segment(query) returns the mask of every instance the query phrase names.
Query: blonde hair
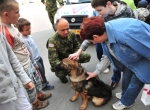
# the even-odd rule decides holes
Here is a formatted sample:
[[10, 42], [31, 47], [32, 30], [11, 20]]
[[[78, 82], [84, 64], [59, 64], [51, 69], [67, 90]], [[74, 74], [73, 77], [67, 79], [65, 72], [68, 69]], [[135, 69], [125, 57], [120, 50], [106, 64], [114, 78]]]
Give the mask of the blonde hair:
[[19, 5], [19, 3], [15, 0], [0, 0], [0, 16], [1, 16], [3, 12], [8, 12], [13, 9], [15, 5]]

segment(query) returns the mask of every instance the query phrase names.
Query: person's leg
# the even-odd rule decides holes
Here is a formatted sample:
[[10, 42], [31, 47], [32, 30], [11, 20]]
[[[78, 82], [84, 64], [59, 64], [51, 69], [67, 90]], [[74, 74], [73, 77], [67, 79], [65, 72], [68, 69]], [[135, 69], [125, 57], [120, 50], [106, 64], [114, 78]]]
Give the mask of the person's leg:
[[[30, 103], [33, 103], [36, 99], [36, 88], [35, 87], [31, 90], [30, 90], [26, 88], [25, 88], [28, 94], [29, 99]], [[34, 84], [33, 74], [31, 74], [31, 71], [30, 66], [25, 69], [25, 70], [27, 74]]]
[[96, 43], [96, 49], [97, 57], [100, 62], [101, 59], [103, 54], [103, 50], [101, 44], [102, 43]]
[[129, 77], [127, 78], [125, 74], [125, 77], [123, 73], [123, 78], [124, 76], [123, 80], [125, 81], [121, 82], [125, 84], [122, 84], [123, 88], [122, 86], [123, 90], [122, 89], [123, 93], [122, 91], [121, 103], [124, 104], [126, 106], [131, 106], [135, 101], [137, 97], [144, 85], [144, 83], [139, 80], [136, 75], [132, 72], [132, 74], [131, 78]]
[[131, 107], [132, 105], [135, 101], [137, 97], [144, 85], [144, 83], [140, 81], [137, 77], [132, 71], [127, 68], [125, 68], [123, 72], [122, 85], [122, 94], [120, 98], [121, 98], [121, 99], [112, 105], [115, 110], [119, 110], [119, 109], [123, 110], [124, 108]]
[[124, 94], [129, 86], [129, 85], [131, 81], [131, 79], [134, 73], [129, 69], [127, 67], [123, 70], [122, 83], [122, 95], [124, 95]]
[[48, 82], [45, 75], [45, 71], [43, 63], [43, 59], [40, 57], [39, 61], [37, 61], [37, 66], [38, 64], [40, 74], [42, 78], [42, 90], [50, 90], [54, 88], [54, 86], [52, 86], [49, 84], [48, 83]]
[[43, 61], [40, 57], [39, 61], [37, 61], [37, 66], [38, 64], [40, 75], [41, 73], [42, 81], [42, 87], [45, 87], [47, 83], [47, 80], [45, 75], [45, 71], [43, 67]]
[[91, 58], [90, 54], [86, 53], [87, 52], [82, 52], [79, 57], [79, 61], [80, 63], [84, 63], [89, 62]]
[[111, 78], [112, 82], [111, 81], [110, 85], [113, 90], [117, 85], [119, 82], [121, 78], [121, 70], [120, 72], [117, 68], [113, 67], [113, 74]]
[[0, 105], [0, 110], [15, 110], [14, 106], [12, 102], [7, 102], [9, 103], [1, 104]]
[[67, 71], [65, 70], [58, 70], [60, 71], [55, 71], [55, 75], [59, 78], [62, 83], [67, 83], [68, 81], [67, 77], [66, 79], [67, 73]]
[[54, 11], [51, 11], [47, 10], [48, 14], [48, 16], [53, 27], [54, 31], [56, 31], [54, 23], [54, 17], [57, 11], [58, 10]]
[[17, 100], [15, 100], [13, 101], [16, 106], [18, 109], [19, 110], [32, 110], [32, 107], [27, 98], [25, 95], [25, 94], [22, 88], [19, 88], [19, 89], [17, 93]]
[[[33, 67], [32, 63], [30, 63], [29, 67], [25, 69], [26, 72], [29, 77], [32, 81], [34, 83], [35, 87], [33, 90], [30, 90], [26, 89], [30, 100], [30, 104], [31, 102], [32, 104], [33, 109], [41, 109], [47, 106], [48, 106], [49, 102], [45, 99], [47, 99], [51, 97], [51, 94], [49, 93], [45, 94], [41, 93], [42, 88], [42, 84], [40, 79], [35, 70], [34, 65]], [[43, 95], [38, 95], [41, 94]], [[40, 100], [41, 99], [43, 100]]]
[[114, 73], [111, 79], [113, 81], [111, 82], [118, 83], [120, 81], [121, 77], [121, 71], [117, 70], [119, 69], [113, 68], [113, 71]]

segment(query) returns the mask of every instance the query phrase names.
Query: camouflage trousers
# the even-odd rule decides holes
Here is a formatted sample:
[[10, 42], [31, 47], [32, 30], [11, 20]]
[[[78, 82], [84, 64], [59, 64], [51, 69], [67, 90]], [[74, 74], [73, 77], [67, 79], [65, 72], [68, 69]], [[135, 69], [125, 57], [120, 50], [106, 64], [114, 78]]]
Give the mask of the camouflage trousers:
[[37, 92], [41, 91], [42, 89], [42, 84], [40, 79], [35, 69], [35, 68], [31, 62], [29, 66], [29, 68], [28, 66], [25, 70], [27, 74], [34, 84], [35, 88], [31, 90], [27, 89], [26, 90], [28, 94], [30, 102], [31, 103], [36, 100], [36, 96]]
[[56, 30], [54, 22], [54, 17], [57, 11], [58, 10], [54, 11], [47, 10], [48, 16], [53, 27], [53, 28], [55, 32]]
[[[79, 57], [79, 63], [84, 63], [89, 62], [91, 57], [90, 54], [86, 53], [87, 52], [82, 52]], [[66, 77], [67, 75], [68, 74], [66, 70], [61, 70], [59, 71], [55, 70], [55, 75], [60, 79], [62, 79]]]

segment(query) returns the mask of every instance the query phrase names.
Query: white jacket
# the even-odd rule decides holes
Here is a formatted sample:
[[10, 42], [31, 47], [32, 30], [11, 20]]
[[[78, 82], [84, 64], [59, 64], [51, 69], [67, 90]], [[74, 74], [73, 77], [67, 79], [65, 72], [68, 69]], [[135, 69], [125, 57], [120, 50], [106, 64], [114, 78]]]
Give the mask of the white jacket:
[[0, 33], [0, 104], [6, 103], [16, 99], [17, 98], [16, 95], [17, 92], [19, 87], [20, 87], [18, 78], [20, 79], [23, 84], [24, 85], [30, 82], [31, 80], [27, 75], [12, 50], [7, 42], [5, 37]]

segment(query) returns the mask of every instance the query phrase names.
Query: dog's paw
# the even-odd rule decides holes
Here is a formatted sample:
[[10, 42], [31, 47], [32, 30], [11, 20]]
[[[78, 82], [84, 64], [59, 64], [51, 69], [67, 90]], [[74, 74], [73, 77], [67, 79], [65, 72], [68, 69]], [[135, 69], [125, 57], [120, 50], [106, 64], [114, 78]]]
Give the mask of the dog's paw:
[[81, 105], [80, 108], [80, 110], [86, 110], [86, 105]]
[[74, 96], [69, 100], [72, 102], [76, 101], [78, 99]]

